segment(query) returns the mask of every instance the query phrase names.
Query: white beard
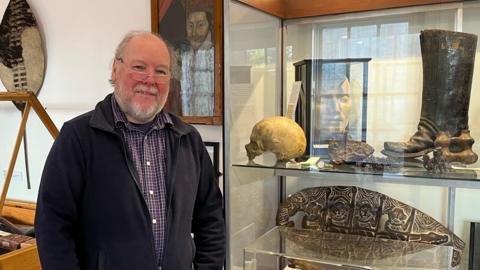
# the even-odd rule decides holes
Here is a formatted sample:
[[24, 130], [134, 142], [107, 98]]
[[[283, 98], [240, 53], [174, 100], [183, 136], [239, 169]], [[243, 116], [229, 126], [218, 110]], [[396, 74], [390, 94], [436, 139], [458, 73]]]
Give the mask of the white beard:
[[[150, 121], [160, 112], [163, 107], [165, 102], [162, 104], [156, 103], [146, 108], [143, 108], [124, 94], [126, 92], [122, 89], [115, 89], [115, 95], [117, 102], [124, 113], [132, 119], [128, 119], [140, 123], [146, 123]], [[133, 89], [134, 93], [145, 93], [155, 95], [159, 95], [159, 91], [157, 87], [153, 86], [149, 86], [140, 84]]]

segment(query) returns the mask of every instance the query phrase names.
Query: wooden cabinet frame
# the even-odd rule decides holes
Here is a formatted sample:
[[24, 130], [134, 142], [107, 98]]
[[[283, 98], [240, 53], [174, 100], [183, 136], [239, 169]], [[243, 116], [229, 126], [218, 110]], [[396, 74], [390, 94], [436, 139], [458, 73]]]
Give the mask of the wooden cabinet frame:
[[326, 15], [376, 10], [412, 6], [434, 4], [457, 2], [464, 2], [457, 0], [344, 0], [340, 1], [298, 0], [295, 1], [291, 0], [238, 0], [238, 1], [270, 14], [283, 19], [290, 19]]

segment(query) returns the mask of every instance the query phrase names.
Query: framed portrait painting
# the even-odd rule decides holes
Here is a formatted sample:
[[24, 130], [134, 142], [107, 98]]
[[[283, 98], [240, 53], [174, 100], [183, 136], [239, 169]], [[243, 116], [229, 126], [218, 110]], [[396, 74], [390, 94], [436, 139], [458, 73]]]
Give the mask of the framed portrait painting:
[[223, 12], [222, 1], [218, 0], [151, 0], [152, 32], [158, 33], [166, 42], [171, 56], [171, 71], [170, 90], [165, 109], [179, 116], [188, 123], [199, 124], [221, 125], [223, 121], [223, 60], [222, 56], [223, 48]]

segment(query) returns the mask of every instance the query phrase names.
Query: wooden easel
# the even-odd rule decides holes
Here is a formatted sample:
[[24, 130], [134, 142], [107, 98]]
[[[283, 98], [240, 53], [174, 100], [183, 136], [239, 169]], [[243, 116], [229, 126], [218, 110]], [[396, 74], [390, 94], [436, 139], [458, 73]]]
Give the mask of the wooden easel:
[[32, 107], [37, 114], [39, 118], [48, 130], [55, 140], [58, 136], [59, 132], [55, 125], [42, 106], [34, 94], [31, 92], [23, 91], [25, 92], [0, 92], [0, 101], [9, 101], [24, 102], [26, 103], [13, 151], [8, 168], [6, 177], [0, 198], [0, 213], [3, 208], [10, 183], [12, 177], [18, 154], [23, 137], [26, 125], [30, 110]]
[[[35, 207], [35, 203], [29, 203], [5, 200], [6, 198], [20, 147], [24, 134], [29, 113], [31, 108], [35, 111], [42, 122], [54, 139], [58, 137], [59, 132], [55, 125], [42, 106], [36, 97], [32, 92], [23, 91], [21, 92], [0, 92], [0, 101], [8, 101], [25, 102], [25, 106], [13, 151], [9, 164], [4, 184], [0, 197], [0, 215], [7, 218], [11, 221], [31, 225], [33, 225]], [[5, 270], [37, 270], [41, 269], [36, 245], [16, 250], [0, 256], [0, 269]]]

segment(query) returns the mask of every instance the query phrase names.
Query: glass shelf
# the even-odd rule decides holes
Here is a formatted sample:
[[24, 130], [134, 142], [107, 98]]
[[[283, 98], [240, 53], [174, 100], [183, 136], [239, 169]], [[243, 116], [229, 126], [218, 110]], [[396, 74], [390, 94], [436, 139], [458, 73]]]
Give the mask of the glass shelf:
[[[314, 165], [304, 167], [299, 163], [295, 164], [289, 163], [278, 163], [273, 166], [264, 165], [249, 161], [244, 161], [233, 164], [234, 167], [247, 168], [273, 169], [276, 176], [307, 177], [335, 177], [335, 179], [351, 181], [353, 180], [392, 183], [397, 183], [413, 185], [420, 185], [480, 189], [480, 176], [477, 170], [465, 168], [457, 169], [452, 169], [448, 172], [440, 173], [430, 173], [424, 169], [421, 163], [415, 161], [394, 166], [383, 166], [374, 168], [362, 165], [352, 164], [330, 165], [320, 168]], [[328, 160], [324, 160], [325, 164], [329, 164]]]
[[274, 227], [245, 248], [245, 269], [250, 270], [263, 269], [263, 266], [269, 266], [271, 270], [273, 265], [278, 266], [274, 269], [452, 269], [450, 265], [454, 248], [447, 246], [443, 246], [404, 241], [345, 234], [283, 227]]

